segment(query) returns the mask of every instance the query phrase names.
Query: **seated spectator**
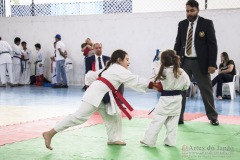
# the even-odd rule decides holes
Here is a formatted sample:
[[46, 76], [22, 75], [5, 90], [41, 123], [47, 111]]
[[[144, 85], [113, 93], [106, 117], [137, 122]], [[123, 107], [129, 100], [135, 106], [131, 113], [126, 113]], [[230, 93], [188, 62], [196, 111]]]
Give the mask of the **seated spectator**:
[[218, 74], [212, 81], [212, 86], [216, 85], [217, 83], [216, 96], [218, 99], [218, 100], [222, 100], [222, 84], [226, 82], [230, 82], [232, 81], [234, 76], [236, 73], [235, 65], [233, 60], [229, 60], [229, 57], [227, 53], [226, 52], [222, 52], [224, 53], [221, 53], [221, 62], [219, 66], [219, 70]]

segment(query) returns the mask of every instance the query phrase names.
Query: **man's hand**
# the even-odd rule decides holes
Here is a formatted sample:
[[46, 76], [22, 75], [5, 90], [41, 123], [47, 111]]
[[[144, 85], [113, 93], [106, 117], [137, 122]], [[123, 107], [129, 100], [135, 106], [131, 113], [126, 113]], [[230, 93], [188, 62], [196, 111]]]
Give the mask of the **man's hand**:
[[216, 68], [214, 67], [208, 67], [208, 73], [213, 74], [215, 72]]

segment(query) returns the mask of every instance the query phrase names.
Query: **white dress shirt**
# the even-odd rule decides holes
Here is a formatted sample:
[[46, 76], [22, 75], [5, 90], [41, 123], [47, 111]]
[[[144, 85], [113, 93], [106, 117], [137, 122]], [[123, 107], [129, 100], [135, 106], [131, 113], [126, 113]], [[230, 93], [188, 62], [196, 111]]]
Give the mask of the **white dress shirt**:
[[[189, 55], [187, 55], [186, 51], [186, 47], [185, 50], [185, 56], [188, 57], [197, 57], [197, 53], [196, 53], [194, 41], [195, 39], [195, 32], [197, 24], [198, 18], [193, 22], [193, 29], [192, 42], [191, 54]], [[188, 32], [187, 31], [186, 41], [186, 45], [185, 45], [187, 48], [187, 40], [190, 27], [191, 29], [191, 24], [192, 22], [189, 21]]]
[[100, 57], [102, 66], [103, 69], [105, 66], [102, 56], [103, 55], [99, 56], [95, 55], [95, 70], [98, 71], [99, 69], [99, 62], [98, 57]]

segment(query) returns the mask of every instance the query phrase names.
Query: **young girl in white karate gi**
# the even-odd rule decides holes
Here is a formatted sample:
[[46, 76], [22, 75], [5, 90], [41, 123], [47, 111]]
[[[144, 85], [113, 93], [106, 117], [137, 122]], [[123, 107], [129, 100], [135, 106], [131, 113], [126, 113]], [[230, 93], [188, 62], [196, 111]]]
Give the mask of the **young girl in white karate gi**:
[[[104, 121], [107, 132], [108, 138], [108, 144], [121, 145], [126, 145], [126, 143], [122, 141], [121, 132], [122, 128], [121, 119], [121, 113], [118, 107], [111, 91], [109, 87], [99, 80], [94, 81], [96, 77], [90, 75], [90, 78], [93, 78], [93, 82], [86, 91], [83, 96], [81, 105], [79, 109], [74, 113], [68, 116], [60, 122], [56, 124], [54, 128], [49, 131], [42, 133], [45, 140], [45, 144], [48, 149], [52, 150], [51, 144], [51, 140], [54, 135], [58, 132], [62, 131], [70, 127], [82, 124], [87, 121], [94, 112], [98, 111], [101, 115]], [[161, 84], [157, 85], [156, 83], [152, 83], [149, 79], [142, 78], [137, 75], [133, 75], [128, 69], [129, 64], [130, 64], [128, 55], [125, 51], [121, 50], [117, 50], [113, 52], [113, 53], [109, 61], [101, 73], [100, 71], [99, 77], [107, 79], [114, 87], [115, 89], [119, 87], [122, 83], [127, 86], [137, 91], [141, 92], [145, 92], [147, 88], [153, 88], [153, 86], [161, 89]], [[106, 105], [102, 102], [103, 96], [108, 92], [110, 96], [110, 104]], [[94, 74], [93, 71], [89, 73]]]
[[41, 46], [38, 42], [36, 45], [35, 43], [35, 48], [37, 51], [37, 57], [35, 63], [35, 73], [36, 81], [35, 85], [37, 86], [41, 86], [43, 85], [44, 77], [44, 67], [45, 57], [44, 53], [41, 49]]
[[163, 90], [160, 98], [155, 108], [154, 115], [153, 119], [148, 128], [143, 139], [143, 140], [139, 142], [150, 147], [154, 147], [156, 143], [159, 132], [164, 124], [166, 128], [166, 136], [164, 142], [165, 145], [170, 146], [176, 146], [176, 139], [178, 124], [179, 117], [181, 110], [181, 104], [182, 100], [181, 91], [189, 89], [190, 82], [189, 78], [185, 71], [179, 67], [180, 65], [180, 59], [173, 50], [167, 50], [163, 52], [162, 51], [160, 61], [161, 59], [161, 64], [159, 72], [156, 78], [155, 77], [155, 82], [160, 80], [163, 86]]

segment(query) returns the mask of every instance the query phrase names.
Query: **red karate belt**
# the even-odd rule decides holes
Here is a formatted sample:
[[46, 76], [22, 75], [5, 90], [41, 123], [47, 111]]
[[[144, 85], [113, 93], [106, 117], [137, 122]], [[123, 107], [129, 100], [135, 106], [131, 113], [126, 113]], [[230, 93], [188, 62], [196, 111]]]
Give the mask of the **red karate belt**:
[[115, 89], [113, 85], [106, 79], [102, 77], [100, 77], [96, 79], [99, 80], [106, 84], [111, 90], [113, 94], [115, 100], [117, 104], [120, 109], [128, 118], [130, 121], [132, 118], [132, 117], [123, 106], [122, 104], [123, 104], [131, 111], [133, 111], [133, 108], [131, 106], [125, 99], [119, 91]]
[[92, 71], [96, 71], [95, 62], [92, 62], [92, 66], [90, 67], [92, 67]]

